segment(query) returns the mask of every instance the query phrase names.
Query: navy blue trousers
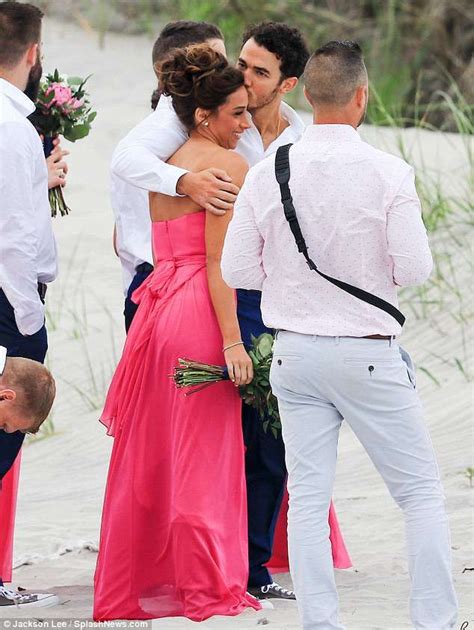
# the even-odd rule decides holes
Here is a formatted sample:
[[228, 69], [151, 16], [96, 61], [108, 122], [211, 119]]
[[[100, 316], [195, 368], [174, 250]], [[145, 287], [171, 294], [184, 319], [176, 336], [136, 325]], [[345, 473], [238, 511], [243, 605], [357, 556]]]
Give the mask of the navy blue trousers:
[[140, 287], [140, 286], [150, 274], [153, 270], [153, 266], [148, 263], [144, 263], [137, 267], [136, 273], [128, 289], [124, 307], [125, 326], [127, 334], [130, 327], [138, 307], [131, 299], [133, 292]]
[[[264, 565], [271, 558], [275, 528], [282, 501], [286, 479], [285, 452], [281, 432], [276, 439], [270, 430], [264, 432], [262, 420], [256, 410], [243, 404], [243, 432], [246, 449], [245, 462], [248, 509], [249, 579], [249, 587], [263, 586], [272, 582], [270, 574]], [[260, 308], [261, 293], [257, 291], [237, 290], [237, 311], [242, 338], [247, 348], [251, 346], [251, 335], [256, 337], [265, 332], [274, 333], [263, 324]]]
[[[45, 325], [34, 335], [24, 337], [19, 331], [15, 321], [13, 308], [0, 288], [0, 345], [7, 347], [7, 356], [28, 358], [43, 363], [45, 358], [48, 346], [47, 335]], [[25, 435], [19, 431], [10, 434], [0, 429], [0, 480], [4, 477], [13, 464], [21, 448]]]

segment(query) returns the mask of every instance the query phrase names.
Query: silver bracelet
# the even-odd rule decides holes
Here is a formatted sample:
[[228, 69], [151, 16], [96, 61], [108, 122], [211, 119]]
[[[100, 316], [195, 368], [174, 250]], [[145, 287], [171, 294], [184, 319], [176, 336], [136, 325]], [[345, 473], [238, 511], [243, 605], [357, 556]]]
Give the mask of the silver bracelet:
[[236, 346], [239, 345], [244, 345], [244, 343], [243, 341], [239, 341], [234, 343], [228, 345], [228, 346], [223, 347], [222, 351], [224, 352], [231, 348]]

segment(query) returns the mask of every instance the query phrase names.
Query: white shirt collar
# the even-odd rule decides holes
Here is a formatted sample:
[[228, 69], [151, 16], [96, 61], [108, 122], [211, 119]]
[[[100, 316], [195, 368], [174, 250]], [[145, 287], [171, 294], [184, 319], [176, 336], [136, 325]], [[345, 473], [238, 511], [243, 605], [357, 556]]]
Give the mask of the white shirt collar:
[[[296, 133], [300, 135], [305, 131], [306, 125], [296, 111], [286, 103], [282, 101], [280, 105], [280, 112], [281, 116], [287, 120], [289, 124], [289, 128]], [[252, 127], [260, 136], [260, 134], [252, 119]]]
[[361, 139], [357, 130], [350, 125], [346, 124], [313, 124], [307, 126], [303, 134], [302, 139], [304, 141], [311, 141], [316, 140], [320, 142], [329, 141], [343, 142], [360, 141]]
[[5, 368], [7, 355], [7, 351], [6, 347], [0, 346], [0, 375], [1, 377], [3, 373]]
[[36, 107], [32, 101], [19, 89], [10, 82], [0, 78], [0, 93], [8, 97], [12, 102], [14, 106], [20, 113], [26, 117], [35, 111]]
[[305, 123], [303, 121], [296, 111], [286, 103], [282, 101], [281, 103], [280, 110], [281, 115], [289, 122], [290, 126], [294, 128], [297, 133], [303, 134], [306, 127]]

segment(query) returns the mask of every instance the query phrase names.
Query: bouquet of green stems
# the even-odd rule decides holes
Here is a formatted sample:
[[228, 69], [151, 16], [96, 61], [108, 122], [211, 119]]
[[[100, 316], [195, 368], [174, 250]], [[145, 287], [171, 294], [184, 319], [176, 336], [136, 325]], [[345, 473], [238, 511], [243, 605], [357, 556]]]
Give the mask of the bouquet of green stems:
[[[273, 336], [267, 332], [256, 338], [252, 336], [252, 347], [248, 352], [253, 364], [254, 376], [252, 382], [239, 388], [240, 395], [245, 404], [257, 409], [262, 420], [264, 431], [271, 430], [276, 439], [281, 428], [277, 400], [270, 389], [269, 375], [273, 352]], [[171, 376], [178, 388], [189, 388], [185, 395], [190, 395], [200, 391], [214, 383], [229, 379], [228, 369], [224, 366], [207, 364], [188, 359], [180, 359]]]

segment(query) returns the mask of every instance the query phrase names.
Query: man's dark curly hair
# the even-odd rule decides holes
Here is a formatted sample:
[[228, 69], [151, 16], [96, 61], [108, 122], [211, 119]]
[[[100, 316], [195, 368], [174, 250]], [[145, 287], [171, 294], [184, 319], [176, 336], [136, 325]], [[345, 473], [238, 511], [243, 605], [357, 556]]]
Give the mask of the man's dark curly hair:
[[243, 36], [242, 44], [245, 44], [249, 39], [253, 38], [258, 45], [263, 47], [276, 56], [280, 61], [280, 67], [282, 78], [295, 77], [299, 78], [302, 74], [309, 56], [309, 51], [303, 37], [302, 33], [296, 28], [291, 27], [283, 23], [268, 21], [264, 21], [259, 24], [250, 26]]

